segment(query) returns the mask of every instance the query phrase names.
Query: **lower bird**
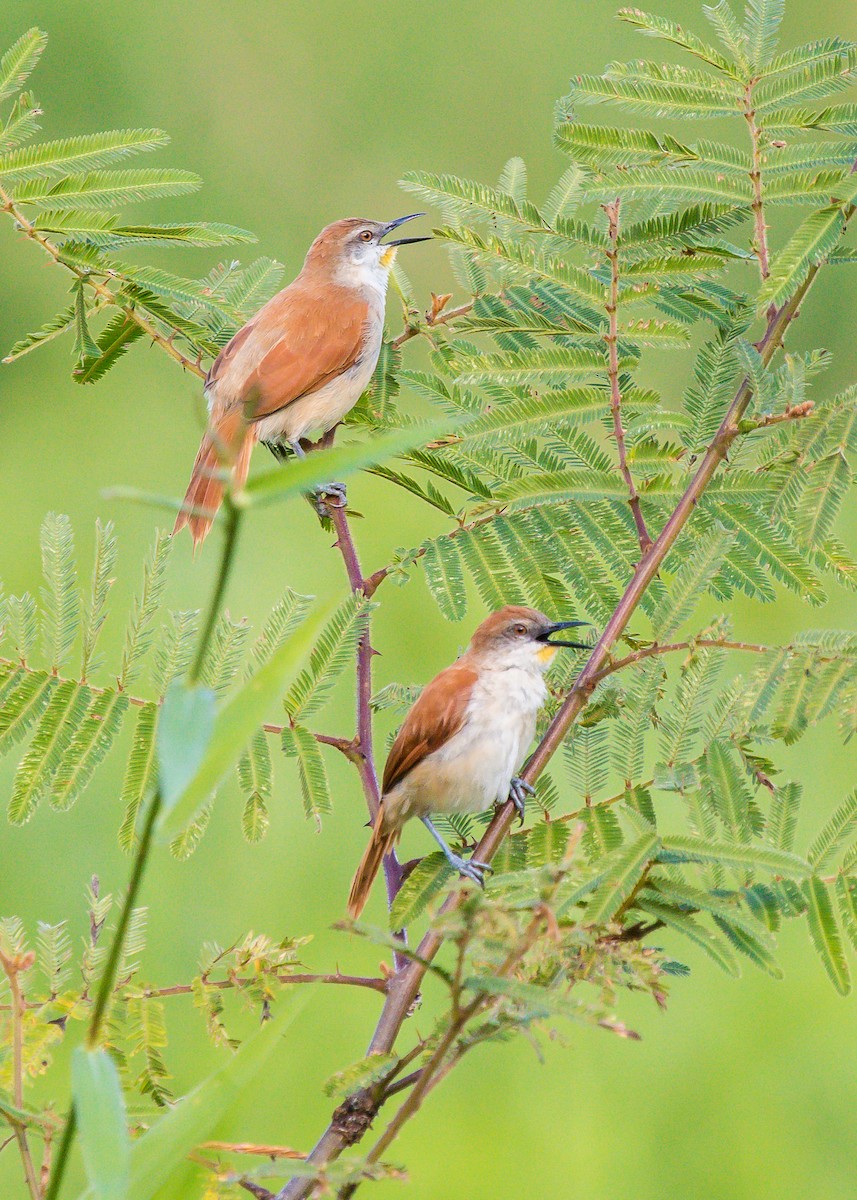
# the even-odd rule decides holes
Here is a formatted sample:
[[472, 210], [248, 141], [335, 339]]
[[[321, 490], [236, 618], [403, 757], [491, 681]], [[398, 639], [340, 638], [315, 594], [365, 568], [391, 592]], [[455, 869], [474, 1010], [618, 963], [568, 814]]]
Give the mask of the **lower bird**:
[[252, 448], [256, 440], [265, 443], [280, 458], [290, 449], [302, 456], [301, 438], [330, 430], [354, 407], [372, 377], [381, 349], [388, 276], [399, 246], [430, 239], [422, 237], [381, 240], [418, 212], [386, 223], [351, 217], [328, 225], [315, 239], [295, 280], [271, 299], [233, 337], [214, 361], [204, 383], [210, 416], [174, 532], [188, 524], [196, 547], [206, 537], [223, 497], [225, 473], [231, 472], [232, 485], [239, 489], [246, 480]]
[[354, 919], [361, 913], [384, 857], [395, 846], [405, 822], [413, 816], [421, 819], [440, 846], [452, 867], [481, 885], [488, 865], [453, 853], [431, 820], [432, 815], [483, 811], [510, 798], [522, 816], [526, 794], [533, 791], [517, 774], [536, 729], [537, 714], [548, 695], [544, 675], [560, 646], [587, 650], [581, 642], [552, 639], [561, 631], [587, 624], [581, 621], [551, 622], [543, 613], [529, 607], [508, 606], [490, 615], [477, 629], [465, 653], [426, 686], [410, 710], [392, 746], [384, 771], [381, 803], [374, 822], [371, 838], [352, 883], [347, 909]]

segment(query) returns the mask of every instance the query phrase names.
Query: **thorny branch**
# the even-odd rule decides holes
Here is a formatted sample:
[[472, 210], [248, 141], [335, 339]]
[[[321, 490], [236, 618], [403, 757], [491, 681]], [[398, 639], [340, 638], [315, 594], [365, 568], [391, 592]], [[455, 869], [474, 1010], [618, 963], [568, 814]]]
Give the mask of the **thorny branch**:
[[[644, 555], [577, 681], [521, 774], [524, 780], [533, 785], [561, 744], [597, 684], [600, 673], [609, 665], [611, 649], [621, 636], [646, 591], [658, 573], [739, 433], [739, 425], [754, 394], [750, 378], [743, 378], [716, 433], [683, 494], [648, 553]], [[428, 965], [442, 946], [443, 935], [431, 927], [418, 945], [415, 958], [389, 981], [387, 997], [367, 1053], [390, 1053], [417, 996]], [[763, 364], [768, 364], [780, 346], [821, 266], [815, 263], [791, 299], [780, 308], [769, 310], [766, 331], [757, 345]], [[490, 862], [512, 825], [516, 810], [509, 800], [497, 812], [473, 854], [481, 861]], [[334, 1120], [323, 1134], [306, 1161], [321, 1170], [352, 1143]], [[278, 1192], [275, 1200], [304, 1200], [316, 1186], [312, 1178], [295, 1177]], [[446, 899], [440, 913], [451, 910], [459, 903], [462, 892], [455, 891]], [[854, 205], [845, 210], [846, 223], [854, 214]]]

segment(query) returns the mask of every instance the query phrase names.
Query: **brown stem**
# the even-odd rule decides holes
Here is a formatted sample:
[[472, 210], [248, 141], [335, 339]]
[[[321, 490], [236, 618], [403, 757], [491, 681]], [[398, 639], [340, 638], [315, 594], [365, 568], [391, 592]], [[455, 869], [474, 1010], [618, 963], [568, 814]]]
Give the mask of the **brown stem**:
[[[607, 676], [645, 659], [663, 654], [692, 649], [696, 647], [719, 648], [756, 653], [766, 653], [771, 650], [783, 648], [753, 643], [742, 642], [725, 639], [697, 639], [680, 642], [661, 644], [656, 643], [633, 652], [620, 659], [613, 660], [592, 676], [594, 684]], [[790, 646], [784, 648], [790, 650]]]
[[750, 179], [753, 192], [752, 208], [754, 220], [754, 249], [758, 259], [762, 280], [769, 276], [769, 256], [762, 190], [761, 157], [761, 138], [760, 131], [756, 123], [756, 115], [753, 104], [753, 80], [744, 87], [743, 111], [750, 135], [752, 154], [752, 168], [750, 174]]
[[[374, 756], [371, 702], [372, 690], [372, 659], [375, 653], [371, 645], [369, 623], [367, 617], [358, 641], [356, 665], [356, 762], [370, 816], [374, 820], [380, 805], [381, 793]], [[336, 545], [341, 553], [352, 592], [356, 595], [366, 595], [366, 586], [344, 505], [329, 504], [328, 510], [336, 535]], [[402, 883], [402, 868], [393, 850], [383, 860], [388, 902], [391, 906]], [[397, 969], [404, 965], [397, 955], [396, 962]]]
[[[752, 382], [746, 377], [740, 384], [716, 434], [685, 491], [647, 555], [641, 561], [580, 675], [521, 775], [532, 784], [542, 772], [584, 706], [595, 685], [598, 673], [607, 666], [611, 649], [625, 629], [645, 593], [693, 513], [699, 501], [738, 434], [738, 425], [752, 398]], [[415, 1000], [429, 963], [441, 947], [444, 936], [435, 928], [429, 928], [416, 950], [419, 960], [413, 959], [389, 981], [386, 1000], [367, 1053], [389, 1053]], [[771, 360], [820, 269], [819, 263], [811, 268], [806, 279], [784, 306], [769, 314], [766, 332], [757, 347], [765, 365]], [[474, 854], [481, 861], [491, 862], [516, 815], [513, 803], [507, 802], [496, 813]], [[332, 1122], [309, 1156], [308, 1161], [319, 1168], [339, 1156], [349, 1143], [342, 1129]], [[313, 1189], [313, 1180], [295, 1178], [277, 1194], [277, 1200], [303, 1200]], [[446, 912], [458, 904], [461, 893], [453, 891], [440, 910]], [[846, 212], [846, 219], [853, 215], [853, 205]]]
[[[0, 952], [0, 966], [8, 979], [11, 1001], [12, 1065], [13, 1103], [20, 1111], [24, 1104], [23, 1022], [26, 1009], [26, 1004], [20, 984], [20, 973], [30, 968], [35, 960], [32, 953], [16, 956]], [[4, 1114], [11, 1127], [18, 1146], [27, 1185], [32, 1200], [40, 1200], [41, 1191], [29, 1145], [26, 1125], [12, 1118], [8, 1111]]]
[[[469, 302], [458, 307], [444, 312], [436, 313], [429, 311], [425, 313], [425, 322], [427, 327], [434, 327], [447, 324], [456, 318], [467, 314], [473, 308], [473, 303]], [[393, 347], [397, 349], [411, 339], [424, 331], [424, 327], [417, 325], [407, 325], [403, 331], [391, 343]]]
[[610, 280], [609, 297], [606, 309], [608, 316], [608, 331], [605, 338], [608, 348], [608, 373], [610, 385], [610, 405], [620, 470], [629, 492], [629, 504], [633, 515], [642, 554], [648, 553], [652, 543], [641, 508], [639, 496], [633, 476], [628, 465], [625, 437], [621, 408], [622, 399], [619, 377], [618, 343], [619, 255], [618, 247], [620, 208], [619, 198], [601, 207], [608, 217], [609, 233], [609, 248], [606, 253], [610, 266]]

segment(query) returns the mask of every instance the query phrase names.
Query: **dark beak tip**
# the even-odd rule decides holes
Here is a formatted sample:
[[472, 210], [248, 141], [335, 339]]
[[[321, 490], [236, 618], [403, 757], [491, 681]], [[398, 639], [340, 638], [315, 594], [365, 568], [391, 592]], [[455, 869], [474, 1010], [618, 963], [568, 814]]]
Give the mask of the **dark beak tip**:
[[[426, 215], [423, 211], [406, 215], [396, 219], [388, 223], [385, 228], [382, 237], [393, 231], [399, 226], [404, 223]], [[384, 243], [388, 246], [395, 246], [414, 243], [431, 239], [427, 237], [420, 238], [406, 238]]]

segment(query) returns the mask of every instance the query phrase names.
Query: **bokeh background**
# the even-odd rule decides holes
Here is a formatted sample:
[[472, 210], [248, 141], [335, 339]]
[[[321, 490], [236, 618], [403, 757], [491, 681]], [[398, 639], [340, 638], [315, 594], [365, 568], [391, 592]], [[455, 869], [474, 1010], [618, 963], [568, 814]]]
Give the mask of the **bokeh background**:
[[[375, 0], [235, 3], [23, 0], [0, 11], [0, 43], [5, 47], [34, 22], [47, 29], [51, 43], [32, 84], [45, 109], [45, 137], [143, 124], [165, 127], [174, 140], [156, 161], [197, 170], [207, 182], [199, 196], [161, 203], [156, 220], [175, 215], [230, 221], [258, 232], [258, 250], [284, 261], [290, 278], [319, 227], [345, 214], [387, 219], [417, 207], [395, 184], [407, 168], [448, 171], [492, 182], [512, 153], [527, 159], [534, 199], [544, 195], [565, 164], [551, 145], [551, 107], [574, 72], [599, 70], [609, 59], [659, 55], [662, 47], [613, 20], [613, 0], [443, 0], [417, 5]], [[631, 997], [620, 1013], [643, 1037], [638, 1044], [585, 1028], [569, 1030], [567, 1044], [549, 1043], [540, 1063], [525, 1041], [472, 1056], [429, 1102], [391, 1155], [409, 1165], [413, 1198], [558, 1197], [592, 1200], [817, 1200], [856, 1194], [857, 1018], [854, 1001], [837, 998], [798, 927], [783, 936], [784, 983], [748, 968], [738, 983], [682, 948], [693, 975], [676, 984], [666, 1015]], [[172, 495], [182, 491], [199, 434], [199, 387], [157, 351], [136, 346], [104, 382], [85, 390], [70, 380], [71, 342], [60, 342], [0, 371], [0, 573], [9, 591], [38, 588], [38, 529], [49, 509], [71, 514], [84, 564], [89, 564], [94, 517], [114, 518], [120, 537], [120, 569], [105, 646], [114, 650], [158, 515], [103, 499], [102, 490], [118, 482]], [[331, 757], [337, 811], [319, 835], [304, 821], [291, 765], [280, 762], [270, 834], [254, 849], [240, 837], [238, 788], [223, 787], [209, 833], [187, 864], [158, 854], [144, 888], [152, 913], [146, 972], [159, 985], [190, 979], [203, 940], [229, 943], [251, 928], [278, 936], [314, 933], [304, 959], [314, 968], [372, 969], [376, 951], [333, 931], [365, 833], [361, 795], [347, 764]], [[93, 873], [113, 892], [123, 886], [128, 864], [116, 845], [124, 739], [82, 801], [66, 815], [43, 808], [23, 830], [0, 826], [0, 912], [53, 922], [70, 915], [76, 937], [83, 932], [83, 891]], [[269, 1069], [223, 1124], [220, 1135], [309, 1147], [330, 1110], [321, 1082], [360, 1056], [378, 1007], [375, 995], [315, 989]], [[341, 565], [307, 505], [297, 503], [249, 519], [228, 607], [258, 625], [284, 585], [324, 596], [343, 586]], [[377, 681], [422, 681], [455, 656], [480, 612], [475, 603], [464, 627], [443, 622], [418, 578], [386, 594], [377, 627]], [[3, 223], [0, 227], [0, 348], [37, 326], [64, 303], [67, 279]], [[366, 477], [351, 484], [352, 503], [370, 516], [356, 530], [365, 566], [374, 570], [393, 549], [426, 537], [425, 514], [403, 496]], [[854, 370], [852, 318], [857, 276], [828, 274], [801, 317], [799, 338], [836, 354], [824, 388], [842, 387]], [[855, 755], [822, 729], [787, 754], [791, 773], [808, 781], [808, 810], [826, 814], [854, 782]], [[738, 603], [734, 617], [742, 637], [776, 640], [811, 624], [855, 628], [853, 600], [837, 593], [819, 614], [782, 595], [775, 607]], [[181, 1092], [217, 1062], [187, 999], [171, 1001], [169, 1060]], [[851, 0], [792, 0], [783, 31], [787, 42], [834, 34], [857, 37], [857, 14]], [[185, 540], [175, 548], [169, 599], [173, 608], [196, 608], [211, 583], [213, 545], [193, 563]], [[429, 243], [401, 256], [421, 296], [453, 289], [442, 246]], [[12, 1149], [0, 1156], [0, 1196], [24, 1195]], [[206, 251], [190, 251], [170, 258], [174, 270], [203, 274], [214, 262]], [[658, 12], [704, 26], [696, 1], [661, 0]], [[350, 695], [344, 686], [327, 723], [335, 731], [351, 731]], [[198, 1196], [194, 1174], [182, 1173], [163, 1198]], [[64, 1101], [65, 1080], [55, 1073], [49, 1093]], [[378, 1197], [394, 1196], [401, 1183], [377, 1184]], [[0, 794], [6, 794], [12, 771], [0, 764]]]

